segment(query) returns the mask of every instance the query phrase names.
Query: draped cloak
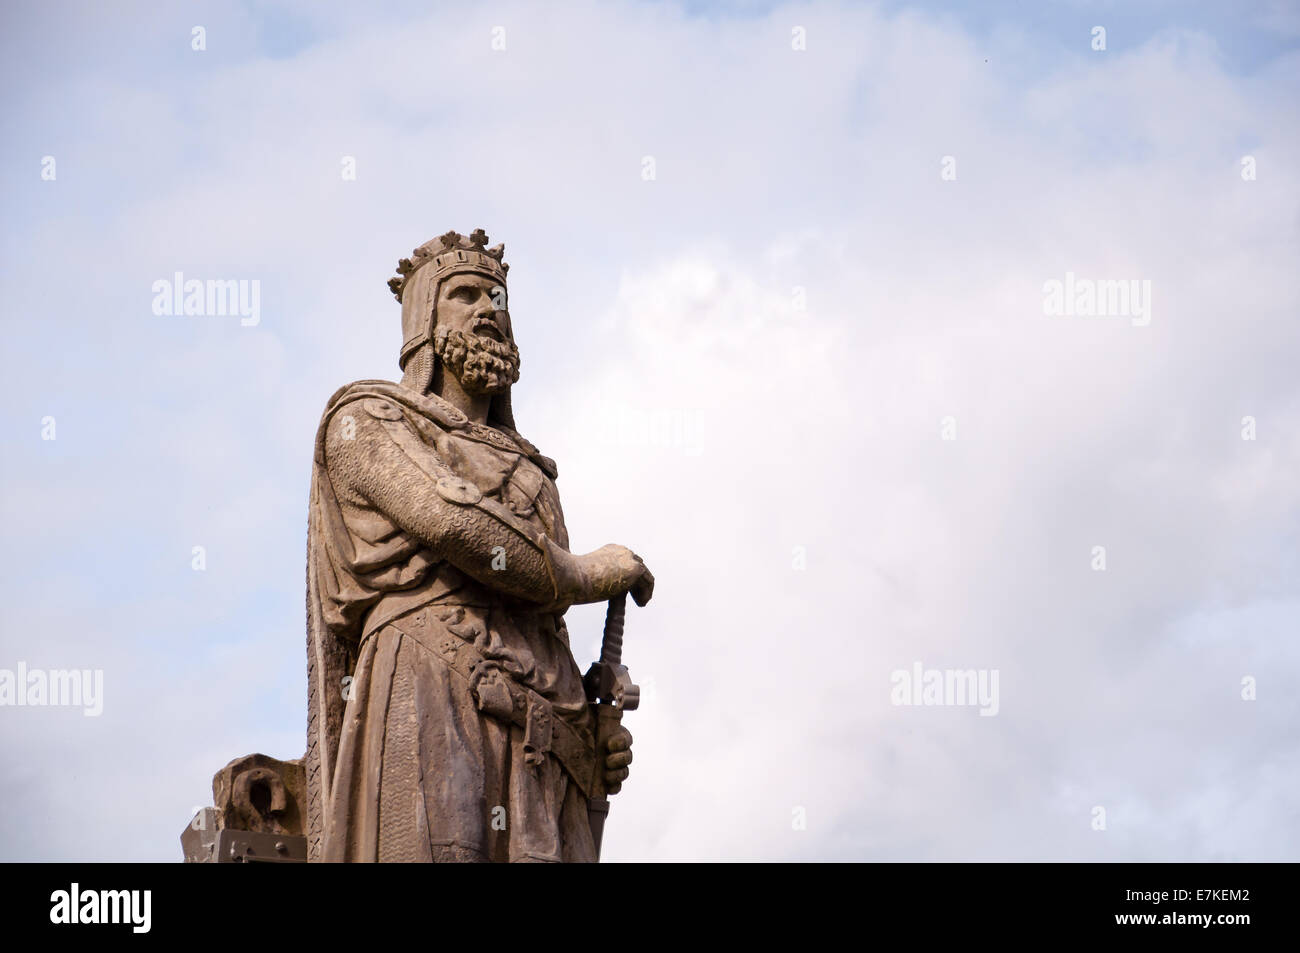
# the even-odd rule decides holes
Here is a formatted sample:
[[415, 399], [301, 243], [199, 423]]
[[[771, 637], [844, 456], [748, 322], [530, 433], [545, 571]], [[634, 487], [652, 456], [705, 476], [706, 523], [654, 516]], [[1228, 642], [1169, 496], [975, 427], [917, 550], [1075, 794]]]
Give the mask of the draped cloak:
[[[568, 549], [553, 463], [511, 428], [478, 426], [442, 399], [385, 381], [360, 381], [338, 390], [325, 410], [316, 439], [310, 496], [307, 573], [309, 712], [307, 757], [309, 859], [317, 861], [595, 861], [587, 808], [585, 770], [594, 763], [591, 716], [560, 608], [549, 605], [554, 590], [540, 537]], [[515, 699], [532, 698], [570, 743], [568, 759], [530, 747], [525, 727], [501, 715], [449, 660], [460, 652], [508, 681]], [[575, 771], [575, 743], [592, 759]]]

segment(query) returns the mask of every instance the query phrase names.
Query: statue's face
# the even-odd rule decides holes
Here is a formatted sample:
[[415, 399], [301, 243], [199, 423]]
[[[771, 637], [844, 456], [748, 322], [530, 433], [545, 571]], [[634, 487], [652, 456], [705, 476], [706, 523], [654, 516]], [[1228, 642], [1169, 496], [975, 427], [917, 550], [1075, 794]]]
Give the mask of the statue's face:
[[471, 273], [453, 275], [442, 282], [437, 297], [434, 345], [436, 353], [446, 371], [453, 374], [466, 392], [476, 394], [496, 394], [506, 391], [519, 378], [519, 353], [510, 335], [505, 289], [488, 277]]
[[452, 276], [442, 282], [436, 304], [437, 326], [470, 335], [480, 335], [498, 342], [506, 342], [509, 336], [505, 289], [490, 278], [479, 274], [467, 273]]

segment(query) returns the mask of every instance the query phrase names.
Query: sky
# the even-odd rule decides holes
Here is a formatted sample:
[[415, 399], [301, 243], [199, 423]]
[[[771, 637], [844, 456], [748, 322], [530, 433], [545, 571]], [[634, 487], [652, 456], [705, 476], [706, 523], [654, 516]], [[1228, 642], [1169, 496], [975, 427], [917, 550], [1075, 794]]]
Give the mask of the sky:
[[[609, 861], [1256, 861], [1300, 858], [1300, 658], [1299, 166], [1300, 16], [1289, 3], [788, 3], [342, 4], [28, 4], [0, 12], [3, 363], [0, 409], [0, 669], [102, 671], [102, 709], [0, 705], [0, 860], [179, 861], [179, 835], [224, 763], [250, 752], [299, 758], [305, 742], [305, 544], [312, 438], [329, 394], [350, 380], [399, 377], [400, 309], [385, 286], [399, 257], [450, 228], [504, 242], [522, 374], [512, 398], [520, 430], [556, 461], [573, 550], [621, 542], [642, 555], [657, 579], [654, 601], [628, 612], [625, 658], [644, 700], [624, 721], [635, 737], [633, 775], [613, 802], [602, 855]], [[257, 314], [157, 314], [155, 282], [183, 278], [258, 283]], [[916, 671], [981, 673], [997, 704], [903, 704], [898, 688]], [[601, 606], [568, 614], [580, 668], [598, 652]], [[1077, 295], [1122, 283], [1129, 296], [1118, 316]], [[1053, 281], [1078, 305], [1056, 314], [1048, 304]]]

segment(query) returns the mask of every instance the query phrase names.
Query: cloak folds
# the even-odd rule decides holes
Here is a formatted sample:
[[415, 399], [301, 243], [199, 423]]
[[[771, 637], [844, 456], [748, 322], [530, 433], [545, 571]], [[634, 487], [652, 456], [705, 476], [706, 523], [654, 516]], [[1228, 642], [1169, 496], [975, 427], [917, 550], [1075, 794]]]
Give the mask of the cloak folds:
[[[554, 593], [541, 537], [568, 548], [552, 462], [509, 427], [484, 428], [470, 423], [451, 404], [389, 382], [364, 380], [341, 389], [330, 399], [316, 438], [309, 512], [307, 583], [309, 709], [306, 766], [308, 785], [308, 853], [310, 861], [463, 860], [567, 861], [595, 859], [584, 795], [595, 763], [590, 713], [561, 612], [543, 609]], [[489, 566], [489, 554], [498, 552], [505, 572]]]

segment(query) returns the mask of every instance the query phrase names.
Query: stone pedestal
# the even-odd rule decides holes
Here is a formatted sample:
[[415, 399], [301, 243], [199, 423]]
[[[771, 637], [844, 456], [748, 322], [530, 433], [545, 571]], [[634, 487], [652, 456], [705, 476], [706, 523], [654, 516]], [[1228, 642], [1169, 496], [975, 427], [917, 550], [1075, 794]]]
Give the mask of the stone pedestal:
[[302, 759], [281, 761], [259, 753], [233, 760], [213, 777], [214, 806], [200, 809], [180, 837], [185, 863], [285, 863], [306, 862], [307, 856], [304, 820], [306, 805], [306, 785]]

